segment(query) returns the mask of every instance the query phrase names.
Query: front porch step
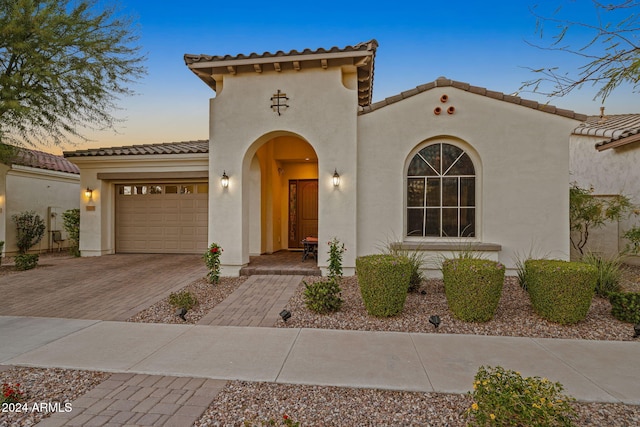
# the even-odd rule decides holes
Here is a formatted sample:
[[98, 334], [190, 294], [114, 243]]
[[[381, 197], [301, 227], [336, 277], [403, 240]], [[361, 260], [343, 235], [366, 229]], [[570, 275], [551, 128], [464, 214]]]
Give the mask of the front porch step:
[[321, 276], [321, 272], [319, 268], [315, 267], [303, 268], [290, 268], [278, 266], [268, 267], [264, 266], [256, 267], [252, 267], [250, 263], [249, 265], [240, 269], [240, 276], [265, 275], [291, 275], [314, 276]]

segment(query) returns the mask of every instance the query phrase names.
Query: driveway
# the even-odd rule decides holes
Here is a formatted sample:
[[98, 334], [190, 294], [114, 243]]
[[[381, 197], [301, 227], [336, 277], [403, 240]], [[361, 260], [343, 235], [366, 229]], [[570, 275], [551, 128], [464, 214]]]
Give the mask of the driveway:
[[0, 276], [0, 293], [2, 297], [0, 304], [0, 316], [26, 316], [89, 319], [123, 321], [167, 295], [206, 275], [206, 268], [200, 255], [119, 254], [97, 257], [56, 259], [48, 260], [44, 257], [39, 268], [32, 270]]

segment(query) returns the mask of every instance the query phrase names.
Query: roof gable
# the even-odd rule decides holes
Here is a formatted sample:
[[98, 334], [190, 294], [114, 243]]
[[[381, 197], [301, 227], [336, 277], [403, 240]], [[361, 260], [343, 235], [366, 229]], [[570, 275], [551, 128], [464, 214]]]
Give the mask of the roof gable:
[[357, 67], [359, 105], [365, 106], [370, 104], [372, 97], [375, 53], [378, 46], [378, 42], [374, 39], [369, 41], [341, 48], [335, 47], [328, 49], [321, 48], [314, 50], [307, 48], [302, 51], [292, 50], [288, 52], [283, 51], [258, 53], [233, 55], [204, 55], [184, 54], [184, 60], [188, 68], [215, 91], [217, 86], [214, 75], [235, 75], [241, 73], [261, 73], [265, 71], [271, 71], [280, 72], [290, 70], [298, 71], [309, 68], [322, 68], [335, 67], [348, 65]]
[[359, 114], [366, 114], [395, 103], [402, 100], [439, 87], [452, 87], [475, 94], [506, 102], [512, 103], [544, 112], [570, 118], [576, 120], [582, 121], [586, 120], [587, 116], [570, 110], [560, 109], [554, 106], [547, 104], [541, 104], [535, 101], [523, 99], [519, 97], [489, 90], [483, 87], [473, 86], [468, 83], [461, 82], [445, 78], [440, 76], [436, 81], [419, 86], [413, 89], [409, 90], [362, 108]]

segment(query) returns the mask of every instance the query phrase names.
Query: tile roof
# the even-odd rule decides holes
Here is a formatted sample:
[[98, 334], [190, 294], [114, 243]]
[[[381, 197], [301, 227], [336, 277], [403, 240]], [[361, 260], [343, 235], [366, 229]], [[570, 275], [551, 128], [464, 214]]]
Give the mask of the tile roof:
[[260, 73], [264, 70], [280, 72], [284, 70], [294, 70], [298, 71], [303, 68], [326, 68], [333, 65], [338, 66], [346, 65], [348, 63], [357, 67], [359, 102], [361, 106], [369, 105], [372, 97], [375, 53], [379, 43], [373, 38], [372, 40], [341, 48], [335, 47], [328, 49], [321, 48], [314, 50], [307, 48], [301, 51], [293, 50], [286, 52], [280, 50], [274, 53], [270, 52], [232, 55], [204, 55], [184, 54], [184, 60], [186, 65], [202, 80], [215, 91], [216, 89], [216, 82], [212, 75], [216, 74], [231, 75], [243, 72]]
[[601, 137], [605, 140], [596, 144], [596, 148], [600, 151], [625, 145], [634, 142], [640, 141], [640, 114], [622, 114], [620, 115], [614, 115], [592, 116], [588, 117], [586, 121], [573, 130], [573, 134], [589, 136]]
[[74, 164], [64, 158], [64, 157], [36, 150], [18, 147], [16, 147], [16, 152], [11, 160], [11, 164], [67, 173], [76, 174], [80, 173], [79, 168]]
[[185, 154], [205, 153], [209, 152], [209, 140], [196, 140], [194, 141], [172, 142], [168, 143], [150, 144], [135, 145], [118, 147], [98, 148], [64, 152], [65, 158], [76, 157], [114, 156], [145, 155]]
[[581, 121], [585, 120], [588, 116], [569, 110], [561, 109], [548, 104], [541, 104], [535, 101], [523, 99], [519, 97], [489, 90], [483, 87], [473, 86], [468, 83], [461, 82], [449, 79], [445, 77], [440, 77], [433, 82], [425, 84], [391, 97], [364, 107], [359, 114], [366, 114], [395, 103], [407, 98], [438, 87], [452, 87], [472, 93], [507, 102], [538, 110], [544, 112], [558, 115]]

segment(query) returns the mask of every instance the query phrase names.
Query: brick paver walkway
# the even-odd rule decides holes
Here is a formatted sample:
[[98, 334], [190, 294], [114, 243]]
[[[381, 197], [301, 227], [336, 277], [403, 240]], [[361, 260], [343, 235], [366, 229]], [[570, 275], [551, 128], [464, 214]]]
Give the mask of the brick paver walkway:
[[197, 323], [205, 325], [228, 326], [250, 326], [273, 327], [280, 318], [279, 313], [284, 309], [304, 276], [255, 275], [249, 277], [244, 283]]
[[61, 412], [53, 414], [36, 425], [40, 427], [83, 426], [181, 426], [189, 426], [199, 419], [226, 383], [224, 380], [135, 374], [129, 373], [117, 373], [71, 403], [73, 410], [67, 413]]
[[[169, 294], [206, 275], [206, 269], [200, 255], [128, 254], [120, 254], [97, 257], [60, 259], [48, 266], [27, 271], [0, 276], [0, 288], [6, 297], [0, 307], [0, 315], [11, 316], [30, 316], [123, 321], [136, 314]], [[46, 265], [47, 261], [43, 259], [42, 264]]]

